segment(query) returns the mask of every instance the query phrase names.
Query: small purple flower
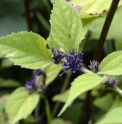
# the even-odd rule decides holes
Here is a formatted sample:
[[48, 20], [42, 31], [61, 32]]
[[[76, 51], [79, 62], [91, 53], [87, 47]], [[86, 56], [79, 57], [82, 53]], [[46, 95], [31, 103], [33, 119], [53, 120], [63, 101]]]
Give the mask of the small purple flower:
[[51, 47], [53, 56], [52, 58], [53, 58], [55, 64], [59, 64], [59, 63], [63, 57], [63, 52], [59, 51], [60, 50], [55, 50], [52, 48]]
[[34, 74], [31, 80], [26, 82], [25, 87], [30, 90], [36, 90], [36, 85], [35, 84], [36, 80], [36, 76]]
[[117, 84], [117, 80], [115, 78], [109, 77], [108, 76], [108, 80], [104, 83], [107, 88], [112, 88]]
[[82, 52], [81, 52], [77, 54], [73, 53], [75, 52], [70, 52], [70, 55], [64, 54], [64, 58], [67, 60], [62, 62], [62, 63], [65, 68], [64, 67], [64, 72], [63, 72], [59, 75], [61, 76], [69, 70], [71, 70], [72, 73], [75, 73], [77, 69], [81, 69], [82, 68], [82, 64], [83, 56]]
[[34, 70], [34, 74], [38, 76], [39, 76], [43, 73], [41, 69], [36, 69], [38, 70]]
[[99, 72], [98, 71], [99, 62], [98, 62], [94, 60], [95, 61], [90, 61], [90, 65], [87, 67], [91, 68], [89, 69], [95, 73]]

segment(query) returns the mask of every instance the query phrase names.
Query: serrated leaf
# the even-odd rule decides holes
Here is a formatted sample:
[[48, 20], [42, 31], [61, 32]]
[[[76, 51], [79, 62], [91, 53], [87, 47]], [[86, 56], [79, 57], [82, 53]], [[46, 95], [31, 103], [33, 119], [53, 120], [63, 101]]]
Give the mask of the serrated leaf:
[[10, 124], [14, 124], [21, 119], [25, 118], [33, 111], [37, 104], [39, 100], [39, 94], [34, 93], [30, 94], [28, 90], [26, 88], [22, 87], [17, 89], [9, 96], [9, 97], [6, 104], [6, 112], [7, 112], [10, 119]]
[[102, 82], [106, 80], [106, 77], [101, 77], [97, 75], [93, 74], [82, 74], [84, 75], [77, 77], [79, 78], [76, 78], [72, 84], [69, 94], [69, 96], [64, 106], [60, 112], [59, 114], [60, 116], [73, 101], [77, 97], [82, 93], [83, 93], [91, 89], [92, 89], [98, 85]]
[[[81, 11], [80, 12], [81, 18], [88, 18], [97, 16], [101, 15], [104, 11], [108, 11], [110, 7], [112, 1], [110, 0], [71, 0], [71, 2], [75, 8], [75, 6], [80, 6], [81, 7]], [[117, 6], [121, 6], [122, 5], [122, 1], [120, 0], [119, 5]]]
[[48, 50], [46, 47], [46, 42], [42, 37], [35, 33], [29, 32], [21, 32], [17, 34], [13, 33], [14, 34], [10, 35], [0, 38], [0, 51], [5, 54], [9, 59], [17, 65], [28, 68], [33, 69], [43, 68], [52, 63], [53, 61], [51, 57], [51, 53], [49, 48]]
[[121, 117], [122, 113], [122, 107], [117, 107], [119, 108], [116, 108], [112, 110], [108, 113], [104, 119], [97, 123], [98, 124], [121, 124], [122, 122], [122, 115]]
[[71, 7], [63, 0], [56, 0], [52, 13], [51, 19], [50, 23], [51, 21], [51, 29], [52, 29], [51, 31], [52, 35], [55, 40], [59, 45], [60, 46], [66, 51], [73, 51], [75, 47], [76, 50], [78, 50], [79, 44], [81, 42], [82, 36], [81, 38], [82, 25], [81, 20], [77, 12]]
[[94, 103], [94, 105], [103, 110], [106, 111], [109, 109], [114, 101], [113, 100], [112, 94], [108, 93], [110, 94], [106, 94], [105, 96], [95, 99], [93, 103]]
[[105, 58], [103, 59], [99, 66], [99, 70], [98, 74], [114, 75], [121, 75], [122, 73], [122, 51], [116, 51], [118, 52], [114, 52], [110, 54]]

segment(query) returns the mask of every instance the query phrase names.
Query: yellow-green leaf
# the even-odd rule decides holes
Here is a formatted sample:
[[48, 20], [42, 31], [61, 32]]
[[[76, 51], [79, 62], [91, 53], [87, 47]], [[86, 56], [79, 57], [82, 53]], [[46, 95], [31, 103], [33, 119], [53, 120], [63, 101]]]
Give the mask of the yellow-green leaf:
[[10, 119], [10, 124], [14, 124], [20, 120], [24, 118], [27, 118], [28, 115], [31, 114], [32, 110], [33, 111], [37, 104], [39, 100], [39, 94], [34, 93], [30, 94], [28, 90], [26, 88], [22, 87], [17, 89], [9, 96], [9, 97], [7, 101], [6, 107], [6, 111]]
[[47, 49], [46, 46], [47, 43], [42, 37], [35, 33], [29, 32], [21, 32], [17, 34], [13, 33], [12, 35], [8, 35], [4, 37], [0, 38], [0, 51], [5, 54], [6, 54], [6, 58], [7, 56], [11, 61], [15, 63], [15, 65], [20, 65], [20, 66], [32, 69], [43, 68], [52, 63], [53, 63], [53, 61], [51, 57], [51, 54], [50, 49]]

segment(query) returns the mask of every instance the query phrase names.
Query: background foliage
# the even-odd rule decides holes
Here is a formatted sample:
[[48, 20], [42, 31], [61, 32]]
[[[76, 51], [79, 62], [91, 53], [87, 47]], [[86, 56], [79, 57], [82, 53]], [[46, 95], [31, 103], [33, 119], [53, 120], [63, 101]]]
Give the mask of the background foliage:
[[[86, 104], [86, 91], [95, 87], [92, 91], [92, 101], [90, 114], [91, 112], [90, 122], [101, 124], [122, 123], [121, 117], [122, 99], [114, 92], [106, 89], [103, 84], [100, 84], [102, 80], [106, 80], [106, 77], [100, 77], [92, 74], [86, 74], [78, 76], [82, 74], [79, 70], [74, 74], [66, 74], [61, 77], [57, 75], [62, 69], [55, 65], [52, 65], [51, 51], [46, 49], [46, 44], [47, 42], [55, 48], [58, 49], [59, 44], [65, 52], [80, 44], [80, 47], [76, 51], [83, 49], [84, 56], [83, 61], [83, 66], [88, 67], [90, 60], [92, 60], [105, 19], [111, 2], [111, 0], [72, 0], [68, 2], [69, 6], [72, 3], [77, 12], [73, 11], [73, 9], [66, 4], [62, 3], [62, 0], [57, 1], [57, 5], [55, 5], [54, 10], [51, 14], [52, 6], [53, 1], [45, 0], [6, 0], [4, 1], [0, 1], [0, 37], [7, 35], [7, 37], [0, 39], [0, 48], [10, 59], [6, 58], [3, 54], [0, 53], [0, 124], [8, 124], [8, 122], [15, 123], [15, 122], [23, 124], [38, 123], [66, 124], [85, 124], [87, 121], [87, 115], [85, 115]], [[120, 19], [122, 11], [122, 1], [120, 0], [119, 6], [117, 9], [105, 43], [102, 53], [101, 61], [98, 74], [121, 75], [121, 54], [122, 46], [121, 41], [122, 25]], [[34, 69], [41, 68], [46, 66], [45, 71], [47, 75], [46, 87], [41, 96], [35, 94], [29, 95], [24, 87], [25, 83], [30, 79]], [[61, 113], [72, 103], [72, 106], [67, 109], [58, 119], [57, 116], [63, 105], [67, 99], [69, 99]], [[5, 111], [5, 104], [7, 99], [11, 101], [13, 94], [14, 98], [13, 103], [9, 102], [6, 110], [11, 117], [9, 118]], [[118, 80], [118, 86], [122, 88], [122, 76], [115, 76]], [[70, 86], [73, 81], [72, 90], [68, 98], [69, 91]], [[89, 78], [89, 81], [85, 81], [81, 84], [79, 84], [79, 80], [84, 80]], [[36, 33], [28, 33], [23, 31], [32, 31]], [[22, 114], [24, 110], [27, 110], [25, 116]], [[75, 41], [71, 44], [64, 41]], [[22, 68], [16, 65], [20, 65], [27, 68]], [[13, 57], [11, 53], [16, 50]], [[9, 44], [12, 40], [16, 42]], [[21, 61], [17, 58], [21, 56]], [[10, 60], [15, 61], [15, 66], [13, 62], [10, 61]], [[50, 13], [51, 15], [51, 20], [49, 24], [50, 17]], [[13, 32], [12, 36], [8, 36]], [[78, 42], [82, 39], [82, 43]], [[33, 47], [29, 45], [33, 43]], [[108, 58], [104, 58], [109, 54]], [[18, 108], [18, 104], [20, 104], [20, 108]], [[119, 51], [117, 52], [111, 53], [114, 51]], [[20, 89], [14, 90], [19, 87]], [[77, 94], [74, 93], [78, 90]], [[36, 105], [39, 100], [38, 106]], [[64, 17], [67, 17], [65, 21]], [[82, 19], [82, 25], [80, 19]], [[77, 27], [77, 30], [73, 30]], [[12, 93], [12, 96], [8, 96]], [[16, 111], [12, 111], [15, 109], [16, 107]], [[33, 113], [28, 116], [31, 112]], [[19, 32], [19, 34], [14, 34]], [[34, 64], [27, 64], [32, 63]]]

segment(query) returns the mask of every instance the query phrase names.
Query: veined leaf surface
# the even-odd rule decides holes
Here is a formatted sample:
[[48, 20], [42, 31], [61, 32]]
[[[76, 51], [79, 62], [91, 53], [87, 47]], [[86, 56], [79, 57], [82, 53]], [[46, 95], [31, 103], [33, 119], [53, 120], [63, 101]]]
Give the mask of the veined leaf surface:
[[104, 118], [100, 121], [97, 123], [95, 124], [121, 124], [122, 122], [122, 116], [121, 118], [122, 112], [122, 107], [117, 107], [119, 108], [116, 108], [112, 110], [107, 114], [105, 118]]
[[51, 32], [53, 37], [59, 46], [60, 46], [66, 51], [73, 51], [74, 49], [75, 48], [78, 52], [79, 44], [81, 42], [82, 36], [81, 38], [82, 25], [81, 20], [77, 12], [69, 5], [63, 0], [56, 0], [54, 6], [51, 17]]
[[[105, 10], [107, 12], [109, 9], [112, 2], [112, 0], [71, 0], [71, 4], [72, 3], [74, 7], [77, 6], [81, 7], [81, 11], [80, 12], [81, 18], [88, 18], [100, 16]], [[119, 5], [117, 6], [122, 6], [122, 1], [120, 0]]]
[[116, 51], [118, 52], [114, 52], [110, 54], [105, 58], [103, 59], [99, 66], [99, 70], [98, 74], [114, 75], [121, 75], [122, 73], [122, 51]]
[[48, 50], [46, 47], [46, 43], [47, 43], [42, 37], [35, 33], [29, 32], [21, 32], [17, 34], [13, 33], [14, 34], [10, 35], [0, 38], [0, 51], [5, 54], [6, 54], [6, 58], [7, 56], [11, 61], [15, 63], [15, 65], [20, 65], [20, 66], [32, 69], [43, 68], [52, 63], [53, 61], [51, 57], [51, 53], [49, 48]]
[[59, 115], [61, 115], [73, 101], [75, 99], [82, 93], [83, 93], [91, 89], [92, 89], [98, 85], [106, 80], [106, 77], [101, 77], [95, 74], [84, 74], [75, 79], [73, 83], [72, 84], [69, 94], [69, 96], [64, 106], [60, 112]]
[[9, 96], [9, 97], [7, 101], [6, 108], [6, 112], [8, 113], [10, 120], [10, 124], [14, 124], [21, 119], [25, 118], [33, 111], [37, 104], [39, 100], [39, 94], [34, 93], [30, 94], [28, 90], [26, 88], [22, 87], [17, 89]]

